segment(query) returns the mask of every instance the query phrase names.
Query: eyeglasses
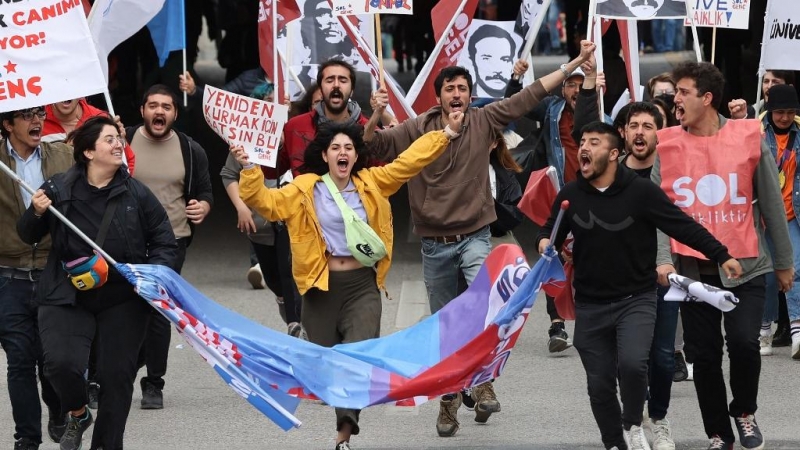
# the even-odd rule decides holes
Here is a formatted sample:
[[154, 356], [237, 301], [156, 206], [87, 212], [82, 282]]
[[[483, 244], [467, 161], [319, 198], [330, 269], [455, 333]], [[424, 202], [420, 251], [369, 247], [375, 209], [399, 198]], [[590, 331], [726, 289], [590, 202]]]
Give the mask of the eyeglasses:
[[30, 121], [33, 119], [34, 115], [43, 121], [46, 117], [46, 110], [36, 109], [38, 110], [30, 110], [22, 112], [19, 112], [13, 115], [13, 117], [20, 117], [26, 121]]
[[113, 148], [117, 142], [121, 147], [125, 147], [127, 144], [125, 138], [121, 136], [107, 136], [103, 138], [102, 137], [102, 141], [109, 145], [109, 146]]

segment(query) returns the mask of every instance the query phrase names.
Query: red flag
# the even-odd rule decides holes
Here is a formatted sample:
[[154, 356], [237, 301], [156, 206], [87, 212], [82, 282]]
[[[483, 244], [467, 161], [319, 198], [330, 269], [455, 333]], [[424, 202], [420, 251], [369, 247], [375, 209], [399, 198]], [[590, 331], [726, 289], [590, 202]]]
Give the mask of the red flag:
[[85, 15], [88, 17], [91, 10], [92, 6], [89, 2], [89, 0], [82, 0], [82, 4], [84, 11]]
[[[478, 5], [478, 0], [441, 0], [433, 9], [431, 15], [433, 29], [437, 44], [425, 65], [412, 86], [406, 98], [416, 112], [421, 113], [436, 105], [436, 94], [432, 80], [443, 68], [457, 64], [461, 50], [464, 46], [473, 16]], [[453, 18], [459, 13], [450, 29], [447, 28]], [[462, 1], [466, 3], [463, 9], [459, 14]]]
[[[278, 72], [277, 76], [273, 73], [274, 69], [274, 61], [273, 63], [275, 34], [272, 28], [272, 1], [278, 0], [259, 0], [258, 33], [260, 63], [268, 78], [274, 83], [275, 93], [275, 102], [282, 103], [286, 95], [282, 60], [278, 59]], [[301, 12], [295, 0], [281, 0], [277, 2], [278, 30], [285, 29], [287, 23], [300, 18]]]
[[[555, 201], [558, 189], [555, 187], [559, 184], [551, 177], [556, 175], [554, 167], [547, 168], [532, 172], [522, 197], [517, 207], [522, 212], [534, 222], [540, 226], [544, 225], [551, 214], [552, 205]], [[552, 172], [552, 176], [547, 173]]]

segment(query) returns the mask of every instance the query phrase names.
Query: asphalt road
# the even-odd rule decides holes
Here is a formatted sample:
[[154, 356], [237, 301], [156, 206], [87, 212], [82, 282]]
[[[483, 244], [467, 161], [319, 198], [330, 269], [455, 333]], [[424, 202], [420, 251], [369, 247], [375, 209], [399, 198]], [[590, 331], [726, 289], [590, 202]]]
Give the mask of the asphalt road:
[[[600, 437], [589, 407], [584, 372], [574, 348], [555, 356], [548, 354], [546, 346], [548, 321], [542, 296], [536, 303], [502, 377], [494, 385], [503, 409], [484, 425], [473, 422], [471, 413], [462, 408], [459, 414], [462, 429], [452, 438], [439, 438], [434, 428], [439, 402], [430, 402], [417, 408], [374, 407], [362, 412], [361, 434], [352, 439], [354, 449], [601, 449]], [[147, 411], [138, 409], [141, 394], [137, 386], [126, 432], [126, 450], [162, 449], [258, 449], [275, 448], [304, 450], [333, 448], [335, 434], [333, 409], [316, 403], [302, 402], [295, 415], [304, 423], [299, 429], [284, 433], [234, 393], [177, 334], [173, 333], [163, 410]], [[216, 206], [206, 222], [199, 227], [183, 271], [185, 278], [210, 298], [269, 327], [284, 331], [272, 294], [251, 289], [244, 276], [248, 267], [246, 239], [235, 229], [236, 217], [228, 199], [218, 190]], [[790, 360], [788, 347], [763, 360], [758, 417], [769, 449], [800, 449], [800, 363]], [[394, 197], [396, 236], [394, 264], [388, 278], [388, 288], [394, 300], [384, 300], [382, 331], [387, 334], [409, 325], [425, 314], [418, 240], [409, 234], [406, 195], [403, 190]], [[707, 448], [692, 381], [675, 383], [669, 416], [679, 450]], [[13, 424], [4, 377], [0, 382], [0, 448], [12, 448]], [[643, 79], [665, 70], [684, 55], [649, 55], [642, 58]], [[533, 226], [527, 223], [516, 231], [523, 248], [531, 254]], [[541, 66], [554, 70], [563, 60], [557, 57], [540, 59]], [[211, 81], [220, 74], [211, 64], [205, 71]], [[56, 450], [58, 445], [47, 441], [42, 450]], [[0, 371], [5, 372], [5, 359], [0, 357]], [[405, 85], [409, 76], [399, 75]]]

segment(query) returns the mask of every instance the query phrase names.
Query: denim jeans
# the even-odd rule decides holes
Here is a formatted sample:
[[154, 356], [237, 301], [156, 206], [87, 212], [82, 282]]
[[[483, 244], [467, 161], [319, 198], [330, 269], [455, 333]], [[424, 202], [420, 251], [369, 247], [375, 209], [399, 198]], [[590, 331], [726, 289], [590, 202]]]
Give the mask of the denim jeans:
[[491, 250], [490, 233], [488, 226], [461, 241], [456, 243], [444, 244], [429, 238], [422, 238], [421, 248], [423, 267], [423, 275], [432, 314], [438, 311], [459, 294], [459, 276], [462, 272], [468, 286], [474, 280], [481, 266]]
[[[27, 438], [41, 443], [42, 432], [41, 419], [41, 405], [37, 383], [37, 365], [41, 375], [43, 360], [35, 302], [36, 284], [31, 281], [0, 277], [0, 342], [6, 354], [7, 362], [7, 376], [8, 390], [15, 427], [14, 439]], [[57, 395], [48, 381], [42, 375], [42, 398], [50, 411], [51, 416], [60, 417], [61, 410]]]
[[679, 31], [680, 23], [680, 19], [660, 19], [651, 21], [652, 36], [655, 52], [660, 53], [667, 52], [680, 49], [674, 47], [676, 39], [676, 35]]
[[[765, 275], [766, 289], [764, 311], [762, 322], [765, 323], [770, 323], [774, 322], [778, 319], [779, 291], [776, 278], [774, 272], [770, 272]], [[765, 233], [766, 242], [770, 255], [775, 255], [775, 250], [774, 245], [770, 237], [769, 233]], [[795, 250], [795, 267], [799, 267], [797, 265], [797, 250]], [[796, 245], [792, 239], [793, 248]], [[789, 223], [791, 229], [791, 220]], [[791, 239], [791, 231], [790, 232], [790, 241]]]
[[675, 349], [674, 344], [679, 312], [679, 302], [665, 301], [664, 297], [669, 288], [659, 285], [657, 291], [657, 302], [656, 319], [649, 361], [649, 392], [648, 411], [651, 418], [660, 420], [666, 417], [669, 406], [675, 365], [674, 355]]
[[788, 222], [789, 233], [793, 251], [793, 261], [795, 272], [792, 289], [786, 293], [786, 302], [790, 321], [796, 321], [800, 320], [800, 273], [797, 272], [800, 267], [800, 222], [796, 219]]

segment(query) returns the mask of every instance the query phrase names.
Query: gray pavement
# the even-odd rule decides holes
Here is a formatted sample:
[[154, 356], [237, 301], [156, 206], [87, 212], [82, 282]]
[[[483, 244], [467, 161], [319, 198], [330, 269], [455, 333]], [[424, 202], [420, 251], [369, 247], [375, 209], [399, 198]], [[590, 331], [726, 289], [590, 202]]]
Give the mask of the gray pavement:
[[[460, 409], [461, 430], [452, 438], [438, 438], [434, 428], [439, 402], [433, 401], [416, 408], [374, 407], [362, 412], [362, 434], [352, 439], [354, 449], [602, 449], [598, 431], [590, 411], [584, 372], [574, 348], [557, 355], [549, 355], [546, 346], [548, 321], [543, 296], [539, 297], [502, 377], [495, 384], [503, 409], [484, 425], [475, 423], [470, 412]], [[137, 386], [126, 432], [126, 450], [165, 449], [228, 449], [235, 450], [277, 448], [304, 450], [333, 448], [335, 434], [333, 409], [313, 402], [302, 402], [295, 415], [304, 423], [301, 428], [284, 433], [228, 388], [210, 368], [174, 331], [165, 391], [165, 410], [143, 411], [138, 407], [141, 394]], [[251, 289], [244, 277], [248, 267], [246, 239], [235, 229], [236, 216], [223, 191], [217, 191], [217, 204], [206, 222], [200, 226], [183, 271], [185, 278], [210, 298], [273, 329], [285, 331], [271, 293]], [[763, 358], [758, 419], [767, 441], [766, 449], [800, 449], [800, 362], [790, 360], [788, 348], [779, 348], [774, 356]], [[421, 281], [421, 265], [418, 240], [409, 234], [407, 198], [404, 190], [393, 198], [396, 232], [394, 264], [386, 283], [393, 300], [384, 299], [382, 329], [385, 335], [410, 325], [427, 313]], [[707, 447], [692, 381], [674, 383], [669, 414], [679, 450], [703, 449]], [[0, 448], [12, 448], [13, 427], [5, 378], [0, 376]], [[643, 78], [668, 69], [680, 55], [643, 57]], [[532, 257], [534, 225], [526, 222], [516, 233], [528, 255]], [[540, 58], [544, 66], [553, 69], [566, 58]], [[209, 64], [207, 78], [219, 77], [219, 71]], [[56, 450], [58, 445], [47, 441], [41, 449]], [[5, 372], [5, 359], [0, 357], [0, 372]], [[88, 449], [88, 433], [84, 444]]]

